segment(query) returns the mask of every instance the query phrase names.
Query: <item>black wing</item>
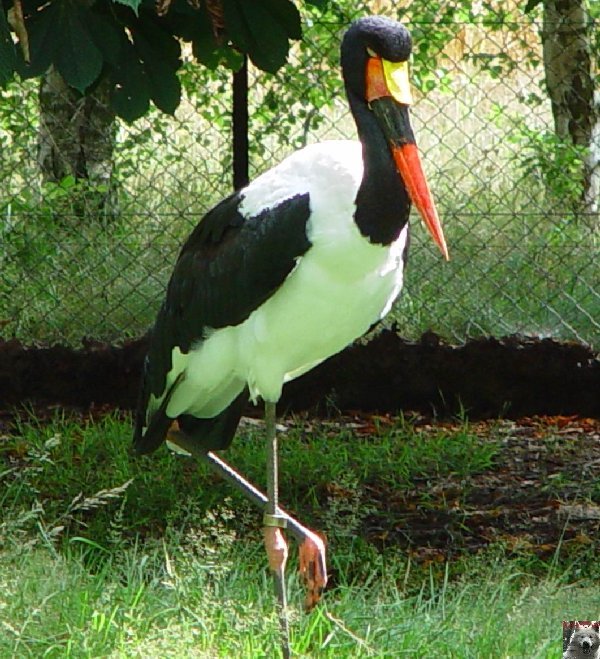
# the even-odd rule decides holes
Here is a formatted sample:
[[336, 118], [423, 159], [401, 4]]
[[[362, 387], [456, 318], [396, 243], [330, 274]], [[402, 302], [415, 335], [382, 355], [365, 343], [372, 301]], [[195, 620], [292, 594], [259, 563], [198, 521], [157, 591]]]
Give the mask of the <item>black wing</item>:
[[[165, 413], [170, 398], [179, 381], [175, 381], [168, 392], [166, 377], [172, 367], [172, 351], [177, 345], [183, 354], [202, 341], [207, 330], [240, 324], [280, 286], [295, 266], [297, 259], [311, 247], [306, 234], [306, 226], [310, 211], [308, 193], [294, 196], [271, 208], [266, 209], [256, 216], [246, 218], [239, 213], [239, 206], [243, 199], [243, 191], [227, 198], [210, 211], [195, 228], [182, 249], [167, 288], [167, 294], [150, 335], [150, 346], [144, 365], [134, 433], [134, 446], [139, 453], [152, 452], [162, 443], [172, 420]], [[230, 406], [214, 419], [196, 423], [183, 414], [180, 420], [209, 449], [226, 447], [231, 441], [248, 395], [246, 389]], [[148, 419], [150, 395], [163, 401]]]

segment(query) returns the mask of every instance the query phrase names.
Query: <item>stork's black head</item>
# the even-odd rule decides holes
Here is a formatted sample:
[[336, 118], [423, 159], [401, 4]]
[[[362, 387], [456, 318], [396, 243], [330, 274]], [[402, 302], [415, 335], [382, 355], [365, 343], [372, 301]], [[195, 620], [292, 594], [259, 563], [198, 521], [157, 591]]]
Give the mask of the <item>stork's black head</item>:
[[[412, 102], [408, 73], [408, 60], [411, 54], [412, 44], [409, 32], [402, 24], [384, 17], [373, 16], [359, 19], [352, 24], [344, 36], [341, 48], [341, 61], [346, 90], [357, 124], [363, 147], [376, 145], [377, 154], [381, 152], [379, 145], [387, 143], [396, 169], [412, 202], [420, 213], [434, 240], [447, 259], [448, 253], [442, 228], [423, 171], [409, 119], [408, 107]], [[404, 204], [404, 209], [407, 217], [409, 208]]]
[[405, 62], [409, 59], [412, 49], [412, 40], [409, 32], [401, 23], [382, 16], [371, 16], [357, 19], [345, 33], [341, 47], [341, 61], [344, 78], [348, 90], [366, 99], [366, 64], [370, 54], [374, 54], [390, 62]]

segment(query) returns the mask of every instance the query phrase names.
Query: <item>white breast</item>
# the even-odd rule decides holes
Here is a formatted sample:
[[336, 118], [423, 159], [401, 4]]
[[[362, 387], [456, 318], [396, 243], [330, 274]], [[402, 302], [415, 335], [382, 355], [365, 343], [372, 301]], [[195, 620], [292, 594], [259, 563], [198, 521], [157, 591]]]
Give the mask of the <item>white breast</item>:
[[[343, 348], [367, 331], [370, 326], [389, 311], [402, 286], [403, 254], [407, 237], [407, 228], [402, 231], [397, 241], [388, 246], [373, 245], [361, 235], [353, 219], [356, 195], [362, 178], [362, 158], [360, 142], [339, 141], [316, 144], [297, 152], [278, 166], [256, 179], [246, 190], [240, 210], [245, 215], [254, 215], [299, 193], [309, 192], [311, 214], [308, 226], [308, 237], [312, 245], [279, 289], [241, 325], [215, 330], [196, 350], [178, 358], [178, 371], [186, 369], [186, 378], [174, 394], [166, 412], [172, 418], [187, 411], [208, 418], [223, 410], [248, 382], [253, 399], [278, 400], [284, 382], [296, 377]], [[172, 370], [169, 380], [177, 375]]]

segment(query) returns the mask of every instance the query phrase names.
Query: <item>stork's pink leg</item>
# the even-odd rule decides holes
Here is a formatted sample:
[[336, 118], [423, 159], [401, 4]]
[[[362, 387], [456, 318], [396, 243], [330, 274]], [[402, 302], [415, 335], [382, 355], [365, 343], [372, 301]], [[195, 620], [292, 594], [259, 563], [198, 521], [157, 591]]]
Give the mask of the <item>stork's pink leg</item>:
[[[284, 510], [279, 508], [279, 522], [267, 525], [287, 529], [295, 538], [299, 545], [300, 572], [307, 588], [305, 606], [308, 611], [319, 601], [322, 592], [327, 582], [326, 561], [326, 545], [324, 541], [318, 534], [302, 525], [299, 521]], [[241, 491], [249, 500], [263, 511], [267, 511], [269, 500], [267, 496], [213, 452], [205, 451], [178, 429], [175, 423], [168, 432], [168, 442], [177, 447], [179, 451], [192, 455], [204, 461], [217, 473]], [[276, 547], [279, 541], [269, 541]], [[267, 547], [267, 553], [271, 564], [270, 551]]]
[[285, 570], [288, 554], [288, 546], [281, 529], [277, 527], [265, 526], [263, 530], [264, 532], [264, 540], [269, 566], [273, 576], [278, 609], [278, 613], [280, 624], [282, 656], [286, 659], [291, 656], [289, 644], [289, 623], [287, 613], [287, 598], [285, 578]]
[[270, 568], [273, 575], [278, 604], [278, 611], [280, 622], [282, 652], [284, 659], [291, 656], [289, 641], [289, 623], [287, 613], [287, 599], [285, 577], [285, 567], [288, 553], [287, 544], [283, 536], [281, 529], [287, 526], [286, 518], [280, 513], [278, 498], [278, 453], [276, 429], [276, 408], [275, 403], [265, 401], [265, 415], [267, 458], [267, 498], [266, 511], [264, 515], [264, 539]]

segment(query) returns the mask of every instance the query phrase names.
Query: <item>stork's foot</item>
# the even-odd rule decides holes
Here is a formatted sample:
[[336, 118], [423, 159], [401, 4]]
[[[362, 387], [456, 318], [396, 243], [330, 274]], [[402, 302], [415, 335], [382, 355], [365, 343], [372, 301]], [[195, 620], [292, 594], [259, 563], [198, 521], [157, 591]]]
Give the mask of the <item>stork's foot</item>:
[[320, 601], [321, 595], [328, 579], [326, 565], [326, 545], [325, 540], [314, 532], [308, 530], [299, 548], [299, 571], [302, 576], [307, 590], [305, 600], [305, 610], [310, 611]]
[[264, 536], [264, 541], [270, 569], [274, 573], [284, 573], [288, 555], [288, 547], [286, 541], [280, 528], [271, 526], [265, 526], [263, 530]]

